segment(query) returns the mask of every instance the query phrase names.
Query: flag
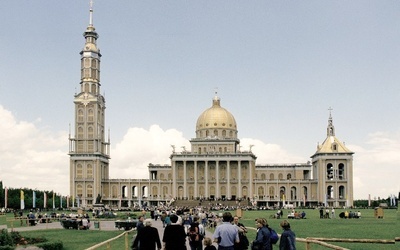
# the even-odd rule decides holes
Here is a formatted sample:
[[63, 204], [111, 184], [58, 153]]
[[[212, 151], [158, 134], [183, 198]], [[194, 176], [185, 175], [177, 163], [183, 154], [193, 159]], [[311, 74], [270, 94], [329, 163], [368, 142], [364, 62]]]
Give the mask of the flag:
[[53, 192], [53, 209], [55, 209], [55, 192]]
[[8, 201], [8, 189], [9, 188], [5, 187], [5, 198], [4, 205], [5, 203], [5, 208], [7, 208], [7, 207], [8, 203], [7, 205]]
[[32, 207], [35, 208], [36, 208], [36, 194], [34, 190], [33, 193], [33, 199], [32, 204], [33, 202]]
[[372, 206], [371, 205], [371, 196], [369, 193], [368, 200], [368, 207]]
[[44, 193], [44, 208], [48, 207], [47, 206], [47, 195], [45, 191]]
[[21, 190], [20, 193], [20, 209], [23, 210], [25, 209], [24, 196], [24, 191]]

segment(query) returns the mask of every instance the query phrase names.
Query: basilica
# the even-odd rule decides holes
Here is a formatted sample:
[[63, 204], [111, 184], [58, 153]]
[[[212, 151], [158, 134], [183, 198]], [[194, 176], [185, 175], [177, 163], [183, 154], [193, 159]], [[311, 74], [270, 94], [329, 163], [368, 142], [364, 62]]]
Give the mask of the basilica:
[[195, 138], [190, 140], [191, 148], [180, 152], [173, 151], [170, 157], [171, 161], [169, 165], [152, 164], [148, 166], [149, 179], [109, 179], [110, 159], [110, 139], [105, 137], [105, 98], [100, 92], [100, 71], [101, 53], [97, 46], [98, 35], [93, 24], [93, 10], [91, 6], [89, 24], [83, 35], [85, 40], [81, 54], [81, 73], [80, 92], [74, 95], [75, 117], [73, 132], [69, 139], [70, 173], [70, 194], [79, 206], [90, 207], [99, 202], [114, 208], [131, 207], [135, 204], [159, 205], [181, 200], [236, 201], [244, 201], [250, 205], [267, 206], [281, 206], [286, 205], [315, 207], [322, 205], [332, 207], [353, 206], [353, 153], [336, 136], [331, 113], [329, 116], [326, 131], [326, 138], [322, 144], [318, 145], [316, 151], [312, 153], [310, 162], [298, 164], [287, 164], [261, 165], [256, 162], [257, 157], [250, 151], [241, 151], [238, 126], [233, 115], [221, 105], [221, 100], [217, 94], [212, 98], [211, 106], [199, 115], [195, 126]]

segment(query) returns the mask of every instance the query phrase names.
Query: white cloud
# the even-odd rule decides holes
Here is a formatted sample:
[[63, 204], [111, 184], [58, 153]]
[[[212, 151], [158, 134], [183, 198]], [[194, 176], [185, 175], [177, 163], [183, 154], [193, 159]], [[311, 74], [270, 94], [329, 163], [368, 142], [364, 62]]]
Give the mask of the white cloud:
[[140, 128], [129, 128], [122, 141], [116, 144], [115, 148], [111, 150], [112, 157], [110, 171], [110, 178], [148, 178], [148, 168], [149, 163], [158, 164], [170, 164], [169, 157], [172, 151], [171, 145], [175, 145], [177, 151], [181, 151], [183, 146], [185, 146], [187, 150], [190, 150], [190, 144], [188, 140], [184, 138], [182, 132], [173, 129], [163, 130], [157, 125], [153, 125], [147, 130]]
[[53, 190], [65, 194], [69, 189], [68, 184], [69, 164], [67, 152], [68, 139], [66, 132], [52, 132], [47, 129], [39, 129], [36, 124], [24, 121], [17, 121], [11, 112], [5, 109], [0, 104], [0, 115], [1, 119], [0, 126], [0, 160], [1, 164], [0, 168], [1, 172], [0, 178], [3, 182], [3, 186], [15, 188], [21, 188], [25, 187], [42, 190]]
[[349, 148], [355, 152], [354, 159], [354, 191], [356, 199], [367, 199], [369, 194], [373, 197], [387, 198], [391, 194], [397, 194], [400, 190], [399, 178], [400, 174], [400, 131], [395, 132], [378, 132], [369, 134], [364, 146], [352, 145], [348, 145]]
[[257, 157], [257, 164], [279, 164], [300, 163], [304, 163], [308, 161], [305, 157], [301, 157], [290, 154], [283, 149], [280, 145], [274, 144], [268, 144], [256, 139], [247, 138], [243, 138], [241, 141], [242, 151], [248, 151], [251, 145], [253, 144], [252, 151]]

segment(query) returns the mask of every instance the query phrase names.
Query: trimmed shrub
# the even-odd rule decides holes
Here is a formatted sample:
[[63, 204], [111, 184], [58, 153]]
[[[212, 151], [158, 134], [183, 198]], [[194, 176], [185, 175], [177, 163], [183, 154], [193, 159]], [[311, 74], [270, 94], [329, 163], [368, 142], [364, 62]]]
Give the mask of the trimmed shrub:
[[44, 250], [62, 250], [63, 248], [63, 243], [60, 241], [56, 241], [52, 242], [47, 242], [36, 244], [36, 246], [43, 249]]

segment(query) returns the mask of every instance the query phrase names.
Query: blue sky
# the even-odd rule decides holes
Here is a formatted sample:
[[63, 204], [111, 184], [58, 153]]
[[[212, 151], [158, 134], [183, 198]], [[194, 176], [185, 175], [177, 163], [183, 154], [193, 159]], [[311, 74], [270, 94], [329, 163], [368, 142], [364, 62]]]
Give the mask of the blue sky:
[[[111, 131], [111, 178], [147, 178], [147, 163], [169, 163], [170, 144], [189, 147], [189, 139], [195, 136], [195, 124], [199, 115], [210, 106], [216, 87], [221, 100], [221, 104], [236, 117], [242, 148], [246, 149], [251, 144], [260, 164], [306, 162], [325, 138], [330, 106], [337, 135], [354, 153], [354, 198], [383, 197], [399, 193], [400, 159], [400, 84], [400, 29], [400, 9], [396, 1], [132, 1], [116, 1], [96, 0], [94, 4], [94, 25], [99, 35], [98, 46], [102, 52], [101, 73], [101, 89], [106, 99], [106, 125]], [[83, 33], [89, 22], [89, 1], [52, 1], [48, 0], [28, 1], [15, 0], [0, 2], [0, 139], [3, 143], [0, 147], [0, 178], [5, 186], [50, 189], [66, 195], [69, 189], [68, 128], [73, 122], [73, 94], [79, 90], [80, 72], [80, 52], [84, 44]]]

